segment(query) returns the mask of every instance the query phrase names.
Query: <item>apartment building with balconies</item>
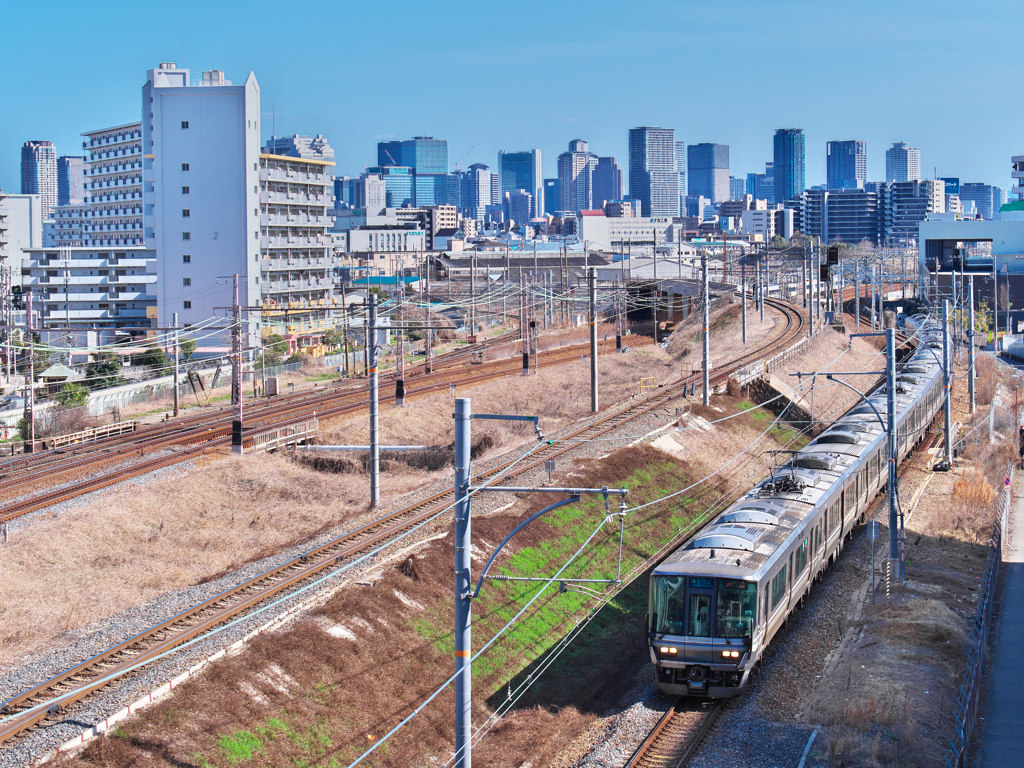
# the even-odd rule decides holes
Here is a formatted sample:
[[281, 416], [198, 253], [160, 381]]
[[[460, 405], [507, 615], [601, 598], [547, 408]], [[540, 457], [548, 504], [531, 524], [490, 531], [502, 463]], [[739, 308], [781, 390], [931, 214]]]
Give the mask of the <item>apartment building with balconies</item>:
[[[98, 248], [144, 247], [142, 174], [143, 170], [141, 121], [83, 133], [85, 158], [83, 165], [82, 246]], [[73, 212], [64, 218], [74, 219]], [[61, 218], [59, 209], [56, 219]]]
[[0, 260], [6, 260], [8, 256], [8, 250], [7, 248], [9, 240], [7, 233], [7, 220], [8, 212], [4, 204], [4, 196], [2, 190], [0, 190]]
[[264, 152], [259, 158], [260, 216], [260, 282], [264, 336], [275, 334], [286, 336], [327, 330], [334, 325], [333, 268], [338, 264], [328, 232], [333, 224], [333, 217], [328, 216], [333, 194], [332, 161], [319, 159], [277, 155]]
[[22, 271], [22, 280], [25, 290], [32, 290], [42, 328], [73, 328], [81, 331], [60, 332], [71, 335], [80, 345], [86, 343], [86, 330], [99, 330], [101, 343], [109, 343], [122, 338], [119, 334], [126, 334], [140, 339], [153, 337], [157, 310], [156, 281], [156, 262], [152, 252], [137, 248], [110, 250], [87, 247], [67, 248], [31, 248], [26, 253], [28, 259]]

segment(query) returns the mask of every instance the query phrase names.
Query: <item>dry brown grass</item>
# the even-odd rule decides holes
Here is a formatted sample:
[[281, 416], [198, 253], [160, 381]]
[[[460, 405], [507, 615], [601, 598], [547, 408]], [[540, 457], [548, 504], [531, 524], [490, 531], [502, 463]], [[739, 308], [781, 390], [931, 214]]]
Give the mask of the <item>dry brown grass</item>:
[[[772, 337], [782, 331], [782, 315], [768, 305], [765, 309], [765, 322], [761, 324], [759, 312], [755, 311], [751, 303], [748, 307], [747, 345], [742, 344], [742, 310], [739, 301], [727, 295], [712, 302], [710, 316], [710, 351], [713, 364], [718, 365], [734, 360], [764, 344]], [[693, 311], [680, 323], [669, 337], [667, 351], [680, 362], [691, 363], [696, 370], [702, 366], [702, 314], [698, 311]]]

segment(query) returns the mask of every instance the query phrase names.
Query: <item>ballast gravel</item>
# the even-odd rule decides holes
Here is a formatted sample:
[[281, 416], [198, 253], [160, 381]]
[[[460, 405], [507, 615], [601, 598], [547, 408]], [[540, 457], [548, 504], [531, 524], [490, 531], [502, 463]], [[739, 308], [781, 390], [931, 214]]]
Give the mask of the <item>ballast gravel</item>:
[[[451, 530], [451, 515], [447, 513], [388, 546], [375, 557], [321, 579], [316, 587], [288, 597], [257, 614], [250, 614], [211, 637], [196, 642], [114, 683], [99, 694], [70, 707], [61, 720], [30, 732], [6, 749], [0, 747], [0, 768], [29, 765], [88, 728], [136, 701], [204, 659], [244, 637], [248, 633], [327, 590], [373, 579], [375, 572], [411, 546]], [[451, 487], [451, 477], [447, 477], [383, 506], [373, 513], [277, 555], [258, 561], [215, 581], [166, 593], [146, 603], [61, 636], [55, 641], [56, 649], [19, 659], [19, 667], [0, 677], [0, 703], [104, 650], [230, 588], [384, 514]], [[678, 414], [671, 404], [642, 415], [607, 434], [603, 439], [579, 444], [557, 458], [559, 470], [569, 467], [574, 459], [599, 457], [664, 425]], [[474, 502], [474, 515], [484, 515], [507, 506], [514, 499], [510, 494], [492, 493], [479, 495]], [[504, 455], [473, 464], [477, 473], [520, 456], [529, 444]], [[546, 485], [548, 476], [541, 466], [516, 478], [519, 485]], [[589, 420], [583, 420], [547, 436], [552, 439], [584, 426]], [[188, 463], [155, 471], [146, 477], [185, 470]], [[54, 507], [35, 514], [54, 514]], [[146, 478], [136, 478], [125, 483], [142, 482]]]

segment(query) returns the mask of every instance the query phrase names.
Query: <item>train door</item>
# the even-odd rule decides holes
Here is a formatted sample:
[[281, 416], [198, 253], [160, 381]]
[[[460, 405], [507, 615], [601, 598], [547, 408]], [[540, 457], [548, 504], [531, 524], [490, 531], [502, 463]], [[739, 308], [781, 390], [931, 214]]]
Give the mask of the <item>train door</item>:
[[684, 629], [685, 640], [684, 661], [708, 664], [714, 663], [712, 637], [714, 602], [714, 579], [709, 577], [696, 577], [691, 576], [688, 580], [685, 624]]

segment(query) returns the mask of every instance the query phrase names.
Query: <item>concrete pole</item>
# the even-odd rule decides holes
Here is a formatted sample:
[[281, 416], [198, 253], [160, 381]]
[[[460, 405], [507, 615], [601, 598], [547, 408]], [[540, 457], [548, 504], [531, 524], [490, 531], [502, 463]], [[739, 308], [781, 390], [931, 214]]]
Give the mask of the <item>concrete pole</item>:
[[808, 291], [807, 280], [808, 276], [807, 271], [807, 260], [806, 256], [801, 261], [802, 275], [801, 288], [803, 309], [808, 307]]
[[369, 440], [370, 446], [370, 507], [376, 507], [380, 500], [379, 481], [379, 443], [379, 416], [378, 399], [379, 395], [377, 333], [377, 296], [373, 293], [369, 293], [369, 313], [366, 330], [367, 330], [366, 346], [368, 357], [368, 370], [370, 402], [369, 406], [370, 428]]
[[239, 302], [239, 277], [236, 273], [233, 277], [233, 320], [232, 343], [232, 402], [234, 406], [234, 417], [232, 423], [232, 453], [240, 455], [243, 451], [242, 432], [243, 409], [242, 404], [242, 382], [241, 359], [242, 350], [241, 333], [241, 310]]
[[708, 270], [707, 255], [702, 249], [702, 271], [703, 319], [703, 334], [702, 355], [703, 359], [702, 372], [703, 402], [705, 406], [709, 405], [710, 391], [710, 379], [709, 375], [710, 363], [710, 343], [709, 338], [710, 316], [710, 305]]
[[432, 362], [433, 330], [430, 326], [432, 325], [432, 317], [430, 301], [430, 271], [429, 256], [425, 256], [423, 261], [425, 273], [425, 289], [424, 293], [425, 301], [425, 357], [425, 373], [430, 373], [432, 370]]
[[876, 265], [871, 265], [871, 329], [873, 333], [878, 330], [876, 326], [877, 302], [877, 274]]
[[174, 328], [173, 339], [174, 373], [173, 371], [174, 381], [173, 412], [174, 417], [178, 417], [180, 413], [179, 406], [179, 356], [178, 352], [179, 346], [178, 317], [178, 313], [172, 313], [172, 324]]
[[398, 328], [397, 333], [396, 354], [396, 380], [395, 403], [396, 407], [404, 407], [405, 387], [404, 389], [405, 369], [404, 360], [405, 352], [403, 324], [404, 326], [404, 285], [400, 280], [397, 284], [399, 292], [397, 299], [398, 303], [396, 315]]
[[471, 420], [471, 399], [458, 397], [455, 401], [455, 476], [454, 487], [456, 502], [454, 512], [454, 589], [455, 615], [454, 637], [455, 647], [455, 768], [471, 768], [472, 719], [471, 678], [471, 667], [469, 660], [472, 654], [471, 627], [471, 526], [469, 488], [470, 478]]
[[31, 450], [29, 452], [35, 453], [35, 434], [34, 411], [35, 398], [34, 377], [34, 348], [33, 325], [33, 292], [30, 288], [26, 293], [26, 323], [25, 323], [29, 357], [28, 374], [28, 390], [26, 400], [26, 419], [28, 426]]
[[467, 336], [476, 336], [476, 320], [475, 297], [475, 285], [476, 257], [474, 253], [470, 259], [471, 272], [470, 283], [470, 328]]
[[746, 271], [746, 262], [741, 263], [741, 294], [742, 316], [742, 341], [745, 346], [747, 343], [747, 294]]
[[860, 304], [861, 290], [859, 268], [859, 263], [855, 262], [854, 266], [855, 300], [855, 309], [857, 330], [859, 333], [860, 327]]
[[[525, 291], [521, 287], [519, 296], [520, 314], [520, 332], [522, 343], [522, 376], [529, 376], [530, 356], [530, 341], [529, 339], [530, 331], [527, 320]], [[520, 280], [521, 278], [521, 267], [520, 269]]]
[[951, 426], [952, 422], [951, 401], [951, 375], [950, 366], [951, 358], [949, 332], [949, 317], [950, 303], [946, 298], [943, 302], [943, 368], [944, 390], [944, 452], [946, 462], [951, 464], [952, 460]]
[[895, 348], [895, 329], [886, 329], [886, 384], [887, 398], [888, 476], [887, 485], [888, 497], [889, 557], [894, 560], [898, 558], [898, 510], [896, 500], [896, 456], [897, 446], [895, 430], [895, 407], [896, 403], [895, 382], [896, 361]]
[[758, 263], [759, 287], [758, 293], [760, 312], [760, 322], [764, 324], [764, 316], [765, 294], [767, 289], [768, 275], [767, 264], [762, 265], [760, 261]]
[[969, 357], [969, 391], [970, 411], [973, 415], [976, 411], [976, 393], [975, 344], [974, 340], [975, 324], [974, 293], [974, 283], [972, 274], [969, 279], [969, 319], [968, 339]]
[[598, 392], [598, 359], [596, 313], [596, 300], [597, 272], [596, 268], [590, 268], [588, 277], [589, 291], [590, 352], [591, 405], [591, 413], [597, 413], [599, 409]]

